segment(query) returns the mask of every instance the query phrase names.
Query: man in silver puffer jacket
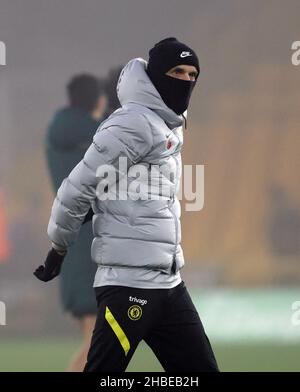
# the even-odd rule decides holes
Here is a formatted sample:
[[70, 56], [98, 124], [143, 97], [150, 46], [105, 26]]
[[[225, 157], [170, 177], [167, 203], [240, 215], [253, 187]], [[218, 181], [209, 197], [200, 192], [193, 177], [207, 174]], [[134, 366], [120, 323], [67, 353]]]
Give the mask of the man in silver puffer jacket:
[[124, 371], [141, 339], [148, 343], [166, 371], [218, 371], [214, 355], [195, 307], [180, 276], [184, 261], [181, 245], [180, 214], [180, 204], [177, 195], [182, 170], [180, 152], [183, 142], [183, 128], [186, 124], [186, 113], [191, 95], [200, 71], [197, 55], [191, 48], [171, 36], [159, 42], [150, 50], [148, 63], [141, 58], [133, 58], [121, 71], [117, 87], [118, 97], [122, 106], [101, 123], [83, 159], [62, 182], [53, 204], [47, 232], [53, 244], [44, 266], [40, 266], [34, 273], [41, 280], [48, 281], [57, 276], [68, 248], [75, 242], [81, 226], [91, 206], [93, 211], [93, 240], [91, 254], [98, 267], [94, 283], [98, 307], [98, 314], [85, 371]]

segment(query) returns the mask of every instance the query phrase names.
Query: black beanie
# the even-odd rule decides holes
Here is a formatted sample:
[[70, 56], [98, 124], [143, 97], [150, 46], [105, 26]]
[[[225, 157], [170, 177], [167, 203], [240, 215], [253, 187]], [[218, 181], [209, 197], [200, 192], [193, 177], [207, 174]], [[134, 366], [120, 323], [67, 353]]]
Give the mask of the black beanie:
[[155, 45], [149, 52], [149, 59], [148, 63], [147, 72], [150, 75], [156, 73], [164, 74], [171, 69], [176, 66], [182, 64], [188, 65], [195, 66], [198, 72], [196, 80], [199, 75], [200, 71], [199, 62], [198, 58], [196, 54], [191, 48], [177, 40], [175, 37], [170, 37], [164, 39], [157, 43]]

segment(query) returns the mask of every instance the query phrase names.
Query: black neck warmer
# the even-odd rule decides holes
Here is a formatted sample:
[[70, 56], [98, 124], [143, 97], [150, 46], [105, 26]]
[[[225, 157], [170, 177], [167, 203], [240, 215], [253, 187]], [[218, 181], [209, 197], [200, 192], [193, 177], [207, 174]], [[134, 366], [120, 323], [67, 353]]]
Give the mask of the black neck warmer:
[[167, 106], [172, 109], [175, 113], [179, 115], [185, 112], [188, 107], [191, 95], [196, 83], [195, 81], [189, 81], [178, 79], [164, 74], [162, 75], [157, 75], [151, 78], [152, 82], [160, 94], [160, 95]]

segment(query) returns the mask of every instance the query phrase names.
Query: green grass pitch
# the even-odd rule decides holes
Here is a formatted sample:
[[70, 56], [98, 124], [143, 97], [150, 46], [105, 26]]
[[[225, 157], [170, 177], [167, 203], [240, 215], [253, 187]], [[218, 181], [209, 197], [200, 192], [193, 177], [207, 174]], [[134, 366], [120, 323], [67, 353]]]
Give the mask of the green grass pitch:
[[[300, 371], [300, 345], [290, 345], [282, 344], [278, 345], [269, 343], [267, 344], [219, 344], [213, 343], [213, 345], [221, 371]], [[52, 339], [47, 341], [37, 340], [29, 340], [25, 341], [13, 340], [0, 341], [1, 352], [0, 353], [0, 371], [64, 371], [69, 359], [78, 347], [78, 342], [73, 340]], [[143, 342], [136, 351], [127, 371], [162, 371], [162, 368], [152, 352]]]

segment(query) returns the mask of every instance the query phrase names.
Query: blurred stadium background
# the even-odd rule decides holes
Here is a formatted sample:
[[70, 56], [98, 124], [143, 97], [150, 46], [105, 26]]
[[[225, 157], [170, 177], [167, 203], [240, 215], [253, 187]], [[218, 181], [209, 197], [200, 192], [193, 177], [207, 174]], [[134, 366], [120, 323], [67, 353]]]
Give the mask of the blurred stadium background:
[[[187, 43], [199, 53], [202, 74], [192, 100], [183, 152], [183, 164], [205, 164], [205, 202], [203, 211], [193, 212], [182, 211], [182, 233], [186, 265], [183, 274], [215, 350], [222, 371], [255, 371], [300, 371], [300, 325], [292, 322], [292, 304], [300, 299], [300, 153], [300, 109], [300, 68], [291, 64], [291, 43], [300, 39], [299, 30], [300, 4], [298, 0], [254, 0], [250, 1], [230, 0], [145, 1], [51, 0], [0, 0], [0, 40], [6, 43], [8, 65], [0, 67], [0, 298], [7, 306], [7, 326], [0, 326], [0, 371], [63, 371], [70, 356], [78, 347], [79, 335], [77, 327], [60, 309], [56, 282], [45, 285], [35, 279], [31, 272], [45, 259], [49, 246], [46, 229], [53, 198], [42, 145], [46, 126], [54, 111], [65, 103], [64, 84], [74, 74], [85, 70], [102, 76], [113, 66], [125, 63], [133, 57], [147, 57], [147, 49], [164, 37], [174, 36]], [[149, 349], [141, 344], [128, 370], [161, 370], [160, 366]]]

